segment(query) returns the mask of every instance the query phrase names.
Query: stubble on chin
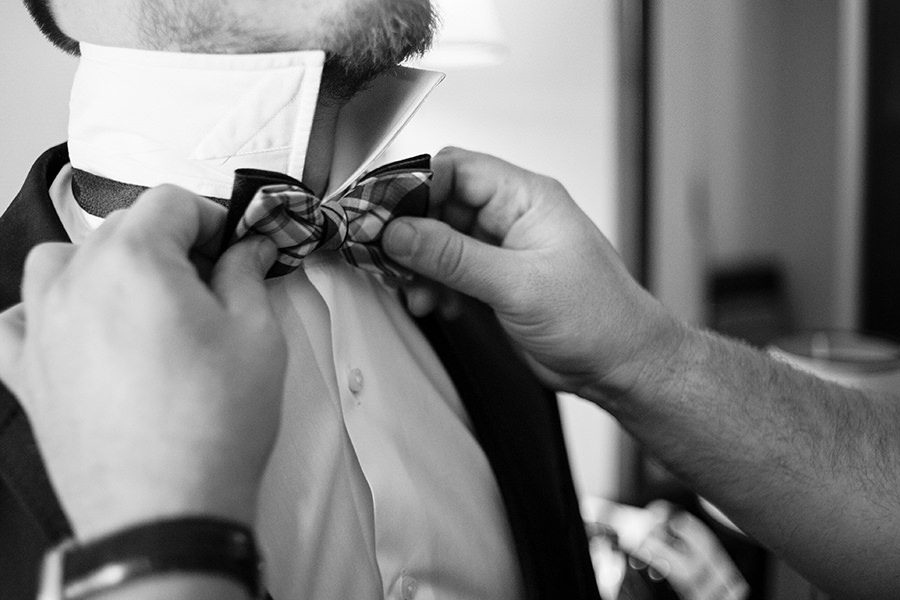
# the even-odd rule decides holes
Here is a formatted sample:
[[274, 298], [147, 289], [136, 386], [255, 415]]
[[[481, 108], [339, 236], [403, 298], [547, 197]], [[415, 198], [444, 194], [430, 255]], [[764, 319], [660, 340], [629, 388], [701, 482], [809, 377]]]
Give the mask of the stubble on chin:
[[340, 103], [351, 97], [379, 74], [409, 58], [423, 53], [430, 48], [437, 25], [438, 19], [430, 0], [346, 0], [338, 2], [311, 18], [305, 30], [300, 25], [280, 27], [251, 13], [236, 13], [230, 4], [215, 0], [180, 0], [172, 2], [145, 1], [140, 3], [138, 22], [141, 47], [157, 50], [209, 53], [252, 53], [286, 51], [302, 49], [323, 49], [326, 53], [326, 63], [322, 83], [323, 98]]
[[430, 48], [437, 26], [438, 18], [429, 0], [361, 0], [338, 14], [328, 17], [321, 31], [325, 34], [322, 45], [327, 55], [322, 84], [323, 94], [336, 101], [349, 99], [378, 75], [411, 57], [421, 55]]

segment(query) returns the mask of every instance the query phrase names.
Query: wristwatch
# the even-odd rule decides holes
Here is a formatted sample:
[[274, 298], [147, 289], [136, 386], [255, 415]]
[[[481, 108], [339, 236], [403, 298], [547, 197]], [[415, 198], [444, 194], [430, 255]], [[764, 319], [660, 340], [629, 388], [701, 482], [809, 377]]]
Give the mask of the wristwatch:
[[47, 552], [43, 562], [38, 600], [85, 600], [149, 576], [170, 573], [200, 573], [230, 578], [246, 588], [251, 599], [265, 598], [262, 573], [262, 564], [252, 531], [242, 524], [222, 519], [202, 517], [183, 517], [137, 524], [83, 544], [70, 538]]

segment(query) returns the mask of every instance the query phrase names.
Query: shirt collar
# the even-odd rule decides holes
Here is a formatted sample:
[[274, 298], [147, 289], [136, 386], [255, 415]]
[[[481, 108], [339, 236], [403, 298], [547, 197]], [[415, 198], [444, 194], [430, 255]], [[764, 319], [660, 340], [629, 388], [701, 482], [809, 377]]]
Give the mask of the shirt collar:
[[[74, 167], [118, 181], [150, 187], [164, 183], [175, 183], [202, 195], [224, 198], [230, 197], [234, 169], [248, 167], [279, 171], [301, 179], [321, 78], [325, 54], [319, 50], [241, 55], [155, 52], [81, 44], [82, 57], [75, 76], [70, 104], [69, 137], [70, 158]], [[383, 75], [341, 109], [330, 178], [332, 193], [348, 185], [375, 162], [443, 77], [440, 73], [399, 67]]]

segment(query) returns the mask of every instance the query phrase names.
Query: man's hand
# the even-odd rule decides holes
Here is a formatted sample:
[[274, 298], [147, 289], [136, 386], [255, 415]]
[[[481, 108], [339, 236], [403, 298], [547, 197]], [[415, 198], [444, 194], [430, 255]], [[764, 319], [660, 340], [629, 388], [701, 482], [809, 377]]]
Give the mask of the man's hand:
[[80, 538], [89, 537], [138, 520], [189, 513], [211, 514], [250, 522], [254, 517], [257, 484], [276, 433], [286, 357], [285, 343], [268, 304], [262, 279], [276, 256], [274, 246], [259, 237], [232, 246], [213, 268], [208, 285], [202, 280], [194, 263], [217, 244], [225, 214], [221, 207], [181, 189], [166, 185], [146, 192], [130, 210], [114, 214], [79, 248], [65, 243], [37, 246], [26, 262], [22, 303], [0, 315], [0, 376], [21, 401], [31, 421], [51, 478]]
[[646, 506], [655, 519], [655, 525], [643, 535], [636, 547], [631, 547], [627, 544], [628, 536], [619, 537], [623, 549], [664, 577], [683, 600], [744, 600], [749, 594], [749, 586], [712, 531], [700, 520], [688, 512], [679, 510], [665, 500], [657, 500]]
[[[632, 280], [610, 246], [559, 184], [487, 156], [450, 149], [436, 156], [434, 195], [443, 221], [399, 219], [387, 230], [383, 245], [394, 260], [436, 281], [490, 303], [513, 339], [522, 347], [550, 386], [575, 392], [602, 405], [655, 456], [728, 515], [744, 531], [781, 556], [813, 582], [837, 597], [886, 598], [898, 589], [896, 532], [900, 527], [896, 498], [900, 471], [900, 404], [896, 395], [869, 393], [818, 380], [745, 345], [681, 324]], [[410, 302], [419, 313], [434, 304], [434, 295], [418, 287], [410, 291]]]
[[[555, 389], [571, 391], [592, 399], [602, 393], [607, 399], [626, 393], [645, 372], [675, 351], [681, 339], [681, 325], [632, 279], [614, 249], [558, 182], [511, 165], [494, 157], [451, 148], [442, 151], [433, 159], [434, 177], [432, 196], [442, 222], [426, 219], [402, 218], [391, 224], [384, 235], [383, 247], [394, 260], [429, 279], [482, 300], [493, 307], [504, 327], [529, 357], [539, 375]], [[421, 313], [433, 308], [437, 298], [432, 287], [416, 286], [407, 291], [412, 311]]]

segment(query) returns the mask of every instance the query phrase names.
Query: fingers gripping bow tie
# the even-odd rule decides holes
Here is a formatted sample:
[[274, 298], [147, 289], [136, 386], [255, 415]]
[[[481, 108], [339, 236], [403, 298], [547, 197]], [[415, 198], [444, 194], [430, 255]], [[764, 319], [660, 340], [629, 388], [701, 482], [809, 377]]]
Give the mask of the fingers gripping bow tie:
[[265, 235], [274, 241], [279, 250], [279, 256], [268, 277], [282, 276], [298, 268], [305, 257], [318, 250], [338, 250], [350, 264], [370, 272], [397, 278], [408, 278], [408, 272], [385, 256], [381, 249], [381, 239], [384, 228], [393, 219], [400, 216], [426, 216], [431, 175], [429, 155], [421, 156], [392, 163], [364, 175], [343, 194], [322, 200], [300, 181], [283, 174], [251, 169], [241, 169], [236, 172], [235, 183], [226, 225], [231, 243], [249, 235]]

